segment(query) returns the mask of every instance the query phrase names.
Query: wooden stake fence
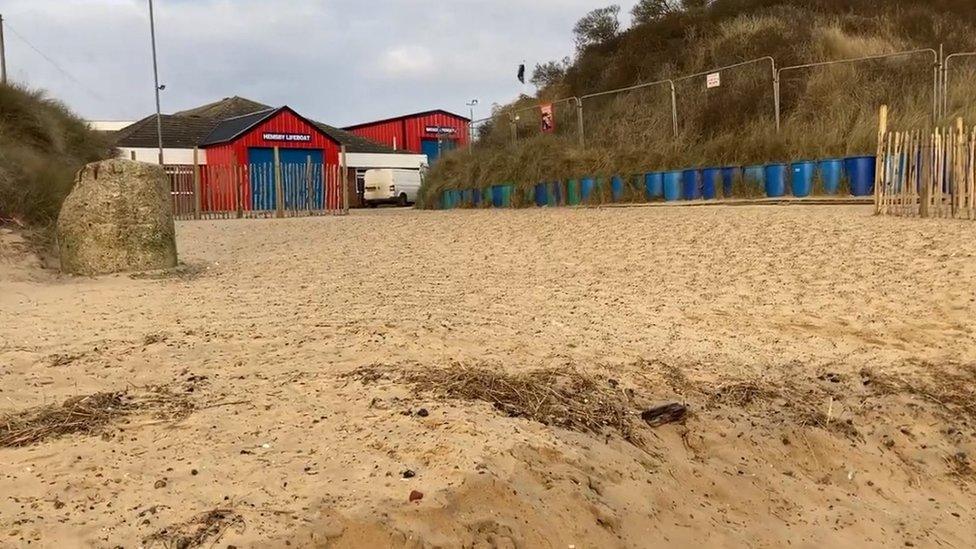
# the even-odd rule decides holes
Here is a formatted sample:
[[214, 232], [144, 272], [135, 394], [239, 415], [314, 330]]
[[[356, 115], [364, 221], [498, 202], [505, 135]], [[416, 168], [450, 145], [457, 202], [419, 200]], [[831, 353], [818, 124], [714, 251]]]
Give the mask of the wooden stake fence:
[[347, 214], [348, 210], [344, 205], [344, 173], [338, 165], [313, 164], [310, 156], [303, 164], [274, 162], [261, 164], [165, 166], [165, 170], [170, 179], [175, 219], [181, 220], [286, 217]]
[[882, 107], [879, 137], [878, 167], [875, 184], [875, 196], [876, 212], [880, 215], [927, 218], [931, 217], [976, 220], [976, 127], [967, 128], [962, 119], [958, 119], [954, 127], [929, 130], [887, 131], [887, 107]]

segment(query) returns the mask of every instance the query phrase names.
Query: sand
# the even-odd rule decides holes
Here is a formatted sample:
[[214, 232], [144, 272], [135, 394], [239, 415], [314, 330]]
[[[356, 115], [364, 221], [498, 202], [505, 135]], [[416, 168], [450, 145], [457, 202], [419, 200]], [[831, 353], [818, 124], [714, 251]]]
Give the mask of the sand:
[[[222, 510], [203, 546], [428, 547], [976, 547], [976, 238], [972, 222], [875, 218], [867, 207], [590, 208], [586, 209], [425, 212], [402, 210], [358, 211], [346, 218], [188, 222], [178, 225], [181, 270], [147, 276], [63, 277], [40, 268], [7, 240], [0, 250], [0, 416], [103, 391], [141, 393], [160, 385], [189, 399], [196, 411], [179, 421], [147, 412], [130, 415], [91, 435], [82, 432], [19, 448], [0, 448], [0, 546], [65, 547], [160, 546], [209, 511]], [[509, 374], [564, 367], [621, 390], [635, 415], [655, 403], [684, 402], [691, 412], [685, 421], [652, 428], [637, 421], [640, 443], [625, 441], [618, 434], [576, 432], [500, 413], [487, 402], [446, 399], [401, 381], [402, 372], [478, 367]], [[379, 373], [369, 378], [347, 376], [362, 367]]]

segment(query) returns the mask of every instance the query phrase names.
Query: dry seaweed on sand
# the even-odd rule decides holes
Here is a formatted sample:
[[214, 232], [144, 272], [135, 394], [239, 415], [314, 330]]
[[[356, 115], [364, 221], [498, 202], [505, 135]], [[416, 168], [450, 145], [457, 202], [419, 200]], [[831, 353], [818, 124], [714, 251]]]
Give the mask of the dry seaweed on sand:
[[103, 432], [109, 425], [135, 413], [151, 411], [157, 419], [177, 421], [192, 413], [194, 406], [187, 398], [163, 388], [155, 388], [145, 393], [131, 394], [127, 391], [98, 393], [72, 397], [59, 404], [48, 405], [0, 416], [0, 447], [23, 447], [68, 435], [77, 434], [95, 435]]
[[242, 534], [246, 526], [244, 519], [237, 513], [230, 509], [215, 509], [196, 516], [184, 523], [161, 529], [144, 540], [145, 546], [150, 547], [160, 546], [169, 549], [188, 549], [205, 546], [212, 546], [218, 542], [228, 530], [233, 529]]
[[[411, 385], [416, 391], [434, 394], [444, 398], [487, 402], [510, 417], [518, 417], [579, 432], [602, 433], [607, 429], [616, 430], [625, 440], [636, 441], [633, 411], [636, 407], [628, 393], [609, 380], [586, 375], [570, 368], [553, 368], [513, 374], [483, 367], [456, 364], [448, 368], [428, 368], [395, 372], [397, 378]], [[365, 383], [373, 382], [385, 376], [374, 366], [357, 369], [348, 376]]]

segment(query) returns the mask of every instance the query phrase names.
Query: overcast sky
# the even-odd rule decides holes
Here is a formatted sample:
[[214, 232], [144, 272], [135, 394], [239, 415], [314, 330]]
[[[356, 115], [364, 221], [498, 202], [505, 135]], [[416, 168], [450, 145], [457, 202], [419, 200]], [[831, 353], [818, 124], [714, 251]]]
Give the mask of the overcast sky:
[[[475, 118], [486, 116], [493, 102], [505, 103], [524, 90], [514, 77], [518, 64], [524, 59], [528, 65], [573, 54], [572, 26], [586, 11], [609, 4], [605, 0], [155, 0], [161, 83], [165, 83], [162, 112], [173, 112], [237, 94], [275, 106], [287, 104], [305, 115], [339, 126], [439, 107], [466, 114], [466, 101], [480, 99]], [[0, 0], [0, 12], [5, 18], [8, 74], [12, 80], [47, 90], [88, 119], [137, 119], [154, 112], [147, 0]], [[622, 1], [622, 25], [627, 26], [633, 0]], [[64, 70], [66, 75], [24, 42], [24, 38]]]

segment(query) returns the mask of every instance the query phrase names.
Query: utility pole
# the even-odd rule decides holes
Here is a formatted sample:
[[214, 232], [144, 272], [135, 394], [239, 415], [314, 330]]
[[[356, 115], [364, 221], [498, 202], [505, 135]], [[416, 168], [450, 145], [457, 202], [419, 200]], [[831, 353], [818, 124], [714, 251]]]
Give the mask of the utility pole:
[[478, 99], [473, 99], [465, 104], [470, 108], [470, 116], [468, 132], [468, 137], [469, 141], [468, 145], [469, 151], [473, 153], [474, 139], [474, 128], [472, 124], [474, 120], [474, 107], [480, 104]]
[[156, 110], [157, 125], [158, 153], [160, 166], [163, 166], [163, 150], [162, 123], [160, 99], [160, 93], [161, 89], [159, 83], [154, 20], [153, 0], [148, 0], [149, 6], [150, 25], [152, 49]]
[[0, 84], [7, 84], [7, 73], [6, 66], [5, 47], [3, 29], [3, 17], [0, 13]]

